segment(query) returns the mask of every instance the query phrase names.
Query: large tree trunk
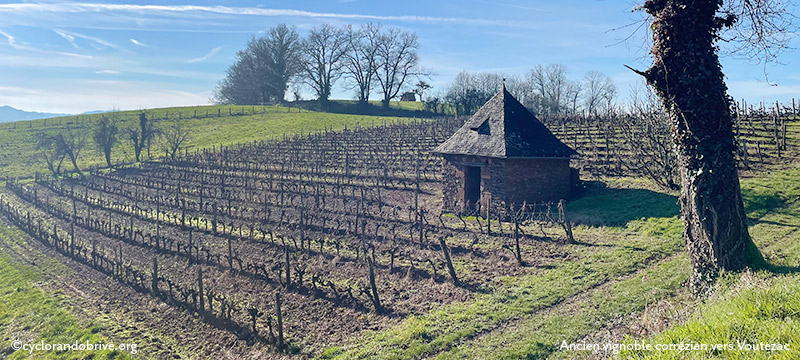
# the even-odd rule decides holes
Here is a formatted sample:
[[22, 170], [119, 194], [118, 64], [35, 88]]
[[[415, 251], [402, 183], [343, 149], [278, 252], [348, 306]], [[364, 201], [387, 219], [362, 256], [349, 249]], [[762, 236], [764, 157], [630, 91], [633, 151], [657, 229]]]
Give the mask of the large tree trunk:
[[713, 281], [719, 270], [737, 270], [747, 266], [755, 248], [749, 236], [734, 155], [735, 148], [729, 98], [716, 48], [717, 33], [725, 21], [715, 16], [723, 0], [647, 0], [643, 8], [653, 17], [653, 49], [654, 65], [642, 74], [656, 91], [668, 114], [679, 161], [681, 181], [681, 212], [685, 228], [684, 236], [693, 269], [690, 283], [695, 291], [702, 291]]

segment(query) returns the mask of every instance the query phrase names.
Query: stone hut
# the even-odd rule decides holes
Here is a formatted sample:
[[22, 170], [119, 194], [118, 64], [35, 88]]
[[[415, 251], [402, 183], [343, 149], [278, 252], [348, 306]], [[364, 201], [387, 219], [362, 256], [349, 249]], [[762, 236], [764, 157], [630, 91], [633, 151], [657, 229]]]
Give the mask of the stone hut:
[[416, 94], [413, 92], [406, 92], [402, 94], [401, 97], [400, 101], [405, 101], [416, 102]]
[[531, 204], [568, 198], [578, 177], [577, 170], [570, 168], [570, 158], [578, 156], [577, 152], [560, 141], [526, 108], [509, 93], [504, 86], [502, 90], [485, 104], [459, 129], [446, 141], [438, 146], [433, 152], [442, 156], [445, 182], [443, 193], [443, 210], [447, 212], [472, 212], [478, 207], [483, 214], [488, 207], [499, 208], [514, 204], [518, 206], [525, 202]]

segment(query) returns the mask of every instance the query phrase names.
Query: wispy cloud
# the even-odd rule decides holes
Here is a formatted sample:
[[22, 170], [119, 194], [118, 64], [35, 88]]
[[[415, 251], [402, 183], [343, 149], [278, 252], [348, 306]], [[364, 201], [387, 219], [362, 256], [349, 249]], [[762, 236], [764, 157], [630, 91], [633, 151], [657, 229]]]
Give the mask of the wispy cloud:
[[131, 38], [130, 41], [132, 43], [135, 45], [142, 47], [152, 47], [149, 45], [141, 42], [141, 41]]
[[0, 86], [0, 95], [5, 94], [37, 94], [41, 92], [40, 90], [20, 87], [8, 86]]
[[37, 48], [27, 45], [18, 43], [15, 37], [1, 30], [0, 31], [0, 36], [6, 37], [8, 45], [17, 50], [29, 51], [31, 52], [42, 53], [55, 54], [72, 57], [79, 58], [83, 58], [88, 59], [93, 57], [88, 55], [84, 55], [67, 52], [54, 51], [50, 51]]
[[77, 47], [75, 43], [75, 38], [83, 39], [89, 41], [92, 46], [99, 50], [103, 48], [111, 48], [119, 50], [124, 50], [122, 47], [115, 44], [99, 38], [59, 29], [54, 29], [54, 31], [72, 43]]
[[112, 70], [99, 70], [94, 72], [96, 73], [94, 74], [107, 75], [117, 75], [122, 73], [120, 71]]
[[220, 46], [214, 48], [210, 50], [210, 52], [205, 55], [201, 57], [191, 59], [186, 62], [189, 63], [196, 63], [205, 61], [217, 54], [217, 53], [224, 47]]
[[55, 32], [70, 43], [73, 47], [77, 49], [79, 47], [75, 40], [75, 37], [71, 35], [61, 31], [53, 29], [54, 33]]
[[116, 108], [122, 110], [130, 110], [151, 107], [186, 106], [208, 104], [211, 92], [196, 92], [180, 90], [161, 84], [136, 82], [101, 80], [63, 81], [55, 80], [45, 88], [9, 87], [0, 86], [0, 104], [6, 104], [18, 108], [49, 112], [66, 113], [79, 113], [91, 110]]
[[92, 56], [88, 55], [79, 54], [66, 52], [55, 52], [58, 54], [66, 56], [74, 57], [78, 58], [89, 59], [93, 58]]
[[390, 21], [434, 23], [446, 23], [501, 26], [518, 25], [525, 24], [504, 20], [477, 19], [454, 17], [443, 17], [408, 15], [378, 15], [343, 13], [317, 12], [292, 9], [274, 9], [251, 7], [210, 6], [190, 5], [149, 5], [127, 4], [93, 3], [17, 3], [13, 4], [0, 4], [0, 13], [74, 13], [107, 12], [123, 12], [141, 14], [155, 14], [159, 15], [170, 14], [211, 14], [280, 17], [304, 17], [338, 19]]
[[0, 29], [0, 34], [4, 37], [6, 37], [8, 45], [15, 49], [22, 50], [29, 50], [35, 51], [39, 50], [26, 45], [18, 44], [15, 37], [1, 30]]

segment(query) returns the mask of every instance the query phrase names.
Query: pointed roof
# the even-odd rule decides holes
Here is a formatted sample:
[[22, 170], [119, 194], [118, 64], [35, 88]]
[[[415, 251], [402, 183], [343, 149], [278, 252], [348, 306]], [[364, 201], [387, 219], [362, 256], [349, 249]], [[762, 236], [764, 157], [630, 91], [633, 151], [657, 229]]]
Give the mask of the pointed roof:
[[564, 144], [526, 108], [509, 93], [504, 86], [502, 90], [487, 102], [459, 129], [446, 141], [433, 150], [434, 153], [445, 154], [471, 155], [500, 158], [567, 158], [578, 155], [576, 151]]

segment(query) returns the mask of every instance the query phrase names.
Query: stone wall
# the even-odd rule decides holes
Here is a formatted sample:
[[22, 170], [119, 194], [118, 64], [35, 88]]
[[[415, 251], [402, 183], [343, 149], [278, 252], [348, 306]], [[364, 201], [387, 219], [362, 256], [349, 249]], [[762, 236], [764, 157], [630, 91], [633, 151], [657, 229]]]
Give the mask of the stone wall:
[[445, 158], [442, 159], [443, 177], [443, 200], [443, 211], [445, 212], [452, 213], [462, 211], [458, 201], [460, 193], [463, 198], [463, 173], [457, 165]]
[[443, 160], [444, 177], [443, 200], [443, 211], [448, 212], [464, 212], [464, 178], [467, 165], [481, 168], [481, 207], [484, 211], [491, 200], [491, 208], [500, 208], [511, 204], [536, 203], [551, 201], [556, 201], [563, 198], [569, 198], [573, 181], [569, 165], [569, 159], [500, 159], [459, 155], [446, 155]]
[[506, 159], [505, 174], [507, 189], [510, 195], [508, 201], [517, 204], [524, 202], [531, 203], [551, 201], [556, 201], [569, 198], [574, 181], [569, 165], [569, 159]]
[[484, 211], [489, 204], [488, 201], [491, 200], [491, 206], [494, 208], [503, 207], [508, 195], [507, 186], [507, 180], [505, 176], [505, 160], [501, 159], [488, 159], [486, 167], [482, 168], [481, 207]]
[[465, 206], [464, 179], [467, 167], [481, 167], [480, 179], [481, 207], [485, 208], [487, 204], [486, 200], [491, 199], [492, 206], [500, 206], [506, 196], [504, 160], [482, 157], [459, 155], [446, 155], [443, 160], [443, 176], [444, 180], [443, 197], [443, 210], [447, 212], [463, 212], [467, 210]]

